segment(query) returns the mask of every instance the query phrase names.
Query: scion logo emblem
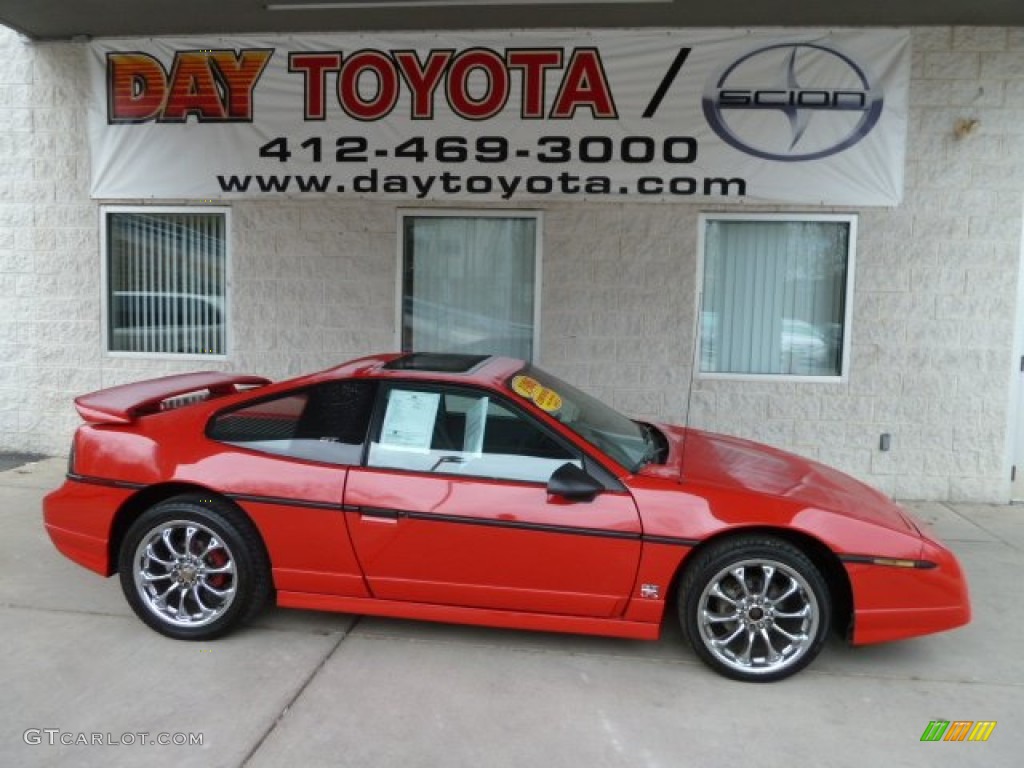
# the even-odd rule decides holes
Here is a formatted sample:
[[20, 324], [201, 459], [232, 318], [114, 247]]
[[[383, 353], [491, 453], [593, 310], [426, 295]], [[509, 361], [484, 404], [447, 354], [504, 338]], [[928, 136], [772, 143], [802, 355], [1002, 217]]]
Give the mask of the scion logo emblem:
[[870, 133], [881, 116], [884, 100], [881, 88], [874, 84], [864, 68], [847, 55], [833, 48], [814, 43], [782, 43], [754, 49], [714, 74], [706, 86], [702, 101], [705, 116], [715, 133], [731, 146], [745, 153], [764, 159], [786, 162], [813, 160], [827, 157], [851, 147]]

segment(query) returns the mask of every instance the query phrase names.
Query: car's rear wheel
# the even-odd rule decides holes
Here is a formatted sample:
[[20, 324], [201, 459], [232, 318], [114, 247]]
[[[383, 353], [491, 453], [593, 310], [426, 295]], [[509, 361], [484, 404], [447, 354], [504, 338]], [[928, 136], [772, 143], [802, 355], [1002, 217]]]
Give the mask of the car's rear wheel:
[[826, 582], [811, 560], [795, 546], [783, 540], [766, 536], [745, 536], [723, 541], [698, 554], [697, 559], [687, 568], [678, 590], [678, 604], [682, 628], [699, 658], [720, 674], [734, 679], [755, 682], [775, 681], [792, 675], [812, 662], [825, 643], [831, 622], [830, 596]]
[[181, 496], [165, 501], [144, 512], [126, 532], [119, 554], [120, 580], [126, 599], [140, 619], [158, 632], [177, 639], [208, 640], [221, 635], [252, 616], [262, 607], [270, 591], [269, 569], [260, 538], [251, 523], [227, 503], [216, 499]]

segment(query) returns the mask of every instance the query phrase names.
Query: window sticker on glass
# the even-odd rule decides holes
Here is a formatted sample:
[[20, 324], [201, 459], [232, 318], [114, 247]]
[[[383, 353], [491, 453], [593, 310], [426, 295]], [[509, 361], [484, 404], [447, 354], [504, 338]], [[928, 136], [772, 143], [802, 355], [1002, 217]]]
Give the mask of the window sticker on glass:
[[560, 395], [554, 391], [541, 385], [536, 379], [523, 375], [516, 375], [511, 382], [511, 386], [514, 391], [525, 399], [531, 400], [541, 409], [549, 413], [555, 413], [563, 407], [563, 401]]
[[552, 390], [547, 388], [542, 388], [534, 392], [532, 398], [536, 405], [543, 410], [549, 413], [555, 413], [561, 409], [563, 402], [561, 396]]
[[466, 413], [465, 432], [463, 448], [463, 452], [478, 456], [482, 454], [485, 428], [488, 411], [489, 397], [481, 397], [472, 405]]
[[391, 390], [382, 430], [381, 444], [392, 447], [423, 451], [429, 450], [441, 394], [413, 391]]
[[534, 393], [544, 387], [535, 379], [531, 377], [522, 375], [517, 375], [512, 380], [511, 385], [514, 392], [527, 399], [532, 399]]

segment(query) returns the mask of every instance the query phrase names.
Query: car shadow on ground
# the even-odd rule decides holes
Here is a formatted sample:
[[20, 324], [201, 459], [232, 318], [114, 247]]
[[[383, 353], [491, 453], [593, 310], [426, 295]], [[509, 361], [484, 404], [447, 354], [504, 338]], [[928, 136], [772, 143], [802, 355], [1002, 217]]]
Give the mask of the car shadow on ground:
[[16, 452], [0, 452], [0, 472], [16, 469], [30, 463], [42, 460], [49, 457], [41, 454]]

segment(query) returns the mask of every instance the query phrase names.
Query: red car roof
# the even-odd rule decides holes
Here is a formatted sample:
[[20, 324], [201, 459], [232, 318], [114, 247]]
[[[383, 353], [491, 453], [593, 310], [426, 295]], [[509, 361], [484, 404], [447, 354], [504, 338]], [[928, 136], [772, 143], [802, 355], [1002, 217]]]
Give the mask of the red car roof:
[[[160, 411], [165, 401], [194, 393], [208, 392], [211, 399], [238, 392], [240, 387], [261, 387], [272, 383], [266, 378], [252, 375], [208, 371], [168, 376], [131, 383], [88, 393], [75, 399], [75, 407], [83, 419], [94, 424], [128, 424], [139, 416]], [[278, 382], [278, 385], [348, 377], [390, 379], [418, 379], [468, 383], [496, 387], [500, 387], [526, 364], [523, 360], [501, 357], [420, 353], [404, 354], [390, 353], [363, 357], [321, 372]]]
[[[515, 358], [492, 356], [475, 356], [480, 361], [465, 371], [443, 370], [395, 365], [397, 361], [416, 356], [391, 353], [370, 356], [351, 361], [323, 372], [331, 378], [349, 376], [389, 379], [394, 378], [436, 380], [471, 383], [494, 386], [503, 386], [508, 379], [523, 368], [527, 363], [523, 360]], [[448, 357], [469, 358], [470, 356], [459, 355], [455, 356], [440, 355], [436, 357]]]

